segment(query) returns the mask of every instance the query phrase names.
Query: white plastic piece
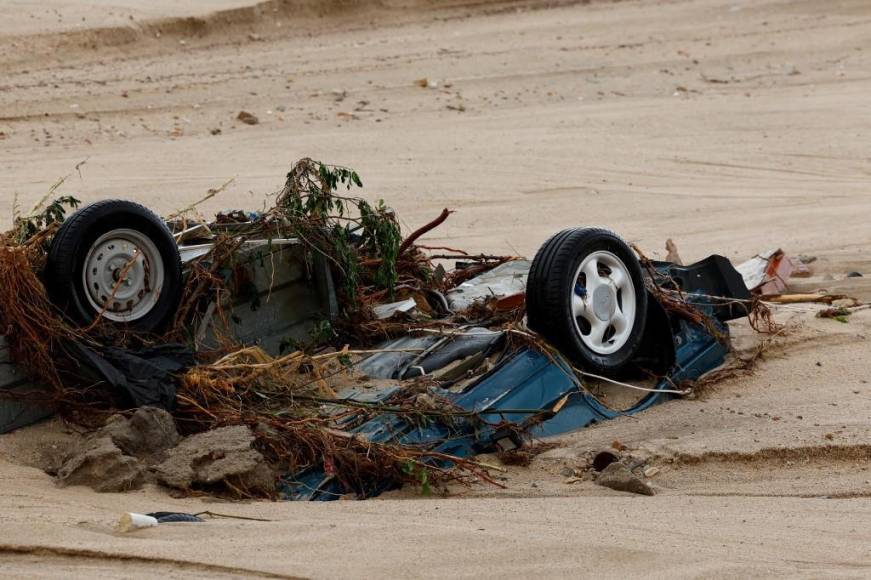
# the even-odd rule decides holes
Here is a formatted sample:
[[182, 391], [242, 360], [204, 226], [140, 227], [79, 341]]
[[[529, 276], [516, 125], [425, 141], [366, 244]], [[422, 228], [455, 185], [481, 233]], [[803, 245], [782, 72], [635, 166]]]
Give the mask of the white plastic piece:
[[158, 526], [158, 520], [154, 517], [143, 514], [130, 512], [122, 515], [117, 526], [118, 531], [124, 533], [144, 528], [153, 527]]
[[734, 267], [741, 275], [747, 288], [751, 291], [765, 284], [768, 280], [768, 268], [771, 261], [777, 254], [782, 253], [781, 249], [772, 249], [763, 252]]

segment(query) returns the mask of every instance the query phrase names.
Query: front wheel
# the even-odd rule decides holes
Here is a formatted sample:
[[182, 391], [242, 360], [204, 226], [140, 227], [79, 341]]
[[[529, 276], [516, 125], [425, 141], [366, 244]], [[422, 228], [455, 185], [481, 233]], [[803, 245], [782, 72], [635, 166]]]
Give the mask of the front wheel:
[[527, 313], [529, 326], [554, 344], [575, 364], [590, 371], [612, 375], [617, 374], [628, 365], [640, 348], [647, 314], [647, 297], [641, 267], [634, 253], [622, 239], [611, 231], [597, 228], [575, 228], [562, 231], [549, 239], [536, 254], [527, 280]]

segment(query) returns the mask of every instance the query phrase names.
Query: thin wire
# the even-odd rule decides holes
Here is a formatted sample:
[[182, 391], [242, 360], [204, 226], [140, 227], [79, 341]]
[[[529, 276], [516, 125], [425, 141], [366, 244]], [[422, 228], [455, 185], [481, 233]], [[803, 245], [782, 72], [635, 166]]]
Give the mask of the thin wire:
[[580, 370], [574, 367], [572, 367], [574, 371], [580, 375], [611, 383], [615, 385], [646, 392], [667, 393], [686, 395], [691, 393], [692, 389], [677, 390], [671, 389], [647, 388], [618, 381], [599, 375]]

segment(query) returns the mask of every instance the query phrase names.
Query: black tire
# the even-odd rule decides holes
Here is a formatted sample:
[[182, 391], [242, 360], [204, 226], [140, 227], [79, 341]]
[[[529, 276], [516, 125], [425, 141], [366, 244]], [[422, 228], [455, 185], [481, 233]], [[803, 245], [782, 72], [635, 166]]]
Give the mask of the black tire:
[[[545, 242], [534, 258], [527, 281], [527, 315], [529, 327], [548, 339], [575, 365], [591, 372], [614, 376], [629, 365], [641, 346], [647, 314], [647, 297], [642, 270], [635, 254], [621, 238], [611, 231], [597, 228], [573, 228], [561, 231]], [[625, 344], [613, 353], [603, 354], [594, 351], [583, 341], [572, 311], [572, 299], [576, 282], [575, 278], [584, 258], [597, 251], [609, 252], [619, 258], [625, 266], [634, 289], [635, 315]]]
[[175, 314], [179, 304], [183, 288], [181, 263], [177, 244], [163, 221], [151, 211], [139, 204], [122, 200], [103, 200], [82, 208], [67, 218], [60, 227], [52, 242], [48, 255], [44, 278], [49, 298], [75, 322], [84, 326], [92, 323], [99, 312], [89, 301], [84, 286], [83, 271], [86, 254], [97, 239], [108, 232], [122, 228], [134, 230], [149, 238], [156, 248], [163, 266], [164, 280], [157, 299], [151, 308], [141, 317], [126, 323], [116, 323], [143, 332], [160, 332]]

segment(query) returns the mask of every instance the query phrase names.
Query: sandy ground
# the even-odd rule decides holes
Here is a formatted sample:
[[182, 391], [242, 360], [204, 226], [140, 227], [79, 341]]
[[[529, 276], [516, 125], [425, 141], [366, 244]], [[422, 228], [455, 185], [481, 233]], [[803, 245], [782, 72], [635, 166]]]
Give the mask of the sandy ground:
[[[825, 288], [871, 301], [870, 215], [871, 207], [871, 4], [864, 1], [694, 0], [582, 3], [393, 1], [151, 2], [0, 1], [0, 204], [28, 209], [59, 176], [70, 175], [60, 191], [91, 200], [117, 196], [139, 200], [164, 213], [186, 206], [231, 177], [234, 184], [201, 209], [259, 208], [296, 158], [310, 156], [355, 167], [365, 180], [367, 197], [387, 199], [411, 230], [447, 207], [458, 210], [428, 241], [497, 253], [531, 254], [549, 234], [567, 225], [605, 224], [659, 257], [665, 238], [673, 237], [687, 261], [717, 252], [738, 261], [771, 246], [817, 257], [813, 276], [798, 289]], [[450, 499], [419, 499], [412, 492], [373, 501], [313, 505], [177, 500], [154, 488], [128, 494], [97, 494], [82, 488], [59, 489], [33, 465], [63, 448], [62, 426], [51, 423], [0, 438], [0, 576], [426, 576], [527, 577], [531, 575], [629, 577], [868, 576], [871, 565], [871, 378], [868, 373], [871, 312], [856, 313], [847, 324], [813, 318], [813, 308], [782, 308], [777, 317], [790, 325], [755, 373], [718, 384], [692, 400], [677, 401], [564, 438], [529, 467], [508, 470], [505, 490], [475, 488]], [[630, 497], [583, 482], [568, 484], [563, 470], [582, 464], [588, 452], [618, 440], [659, 467], [655, 497]], [[216, 520], [202, 525], [170, 525], [122, 537], [111, 530], [121, 511], [220, 511], [273, 521]], [[739, 349], [751, 349], [754, 340], [742, 322], [734, 325]], [[233, 120], [241, 109], [260, 117], [253, 127]], [[866, 278], [843, 279], [848, 271], [865, 272]]]

